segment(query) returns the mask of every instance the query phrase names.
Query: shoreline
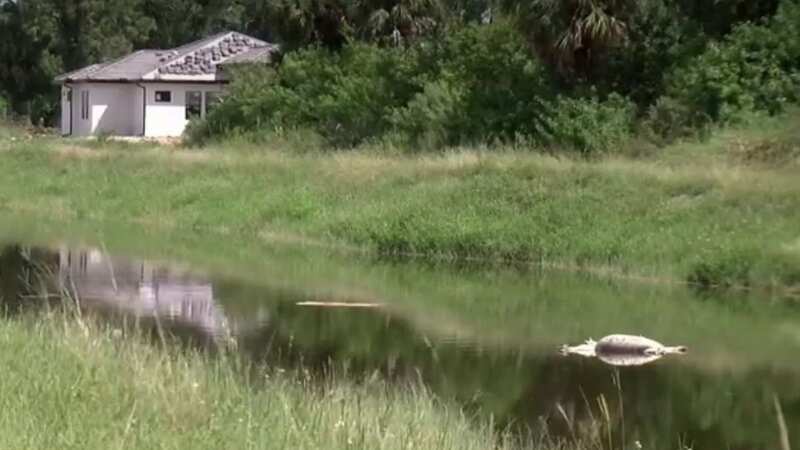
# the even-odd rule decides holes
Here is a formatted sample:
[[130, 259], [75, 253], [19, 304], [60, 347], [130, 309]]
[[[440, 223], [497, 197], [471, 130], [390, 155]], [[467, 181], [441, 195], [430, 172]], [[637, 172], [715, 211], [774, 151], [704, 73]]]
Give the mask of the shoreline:
[[386, 258], [419, 259], [446, 264], [471, 263], [501, 267], [553, 268], [614, 278], [689, 284], [705, 289], [762, 290], [795, 298], [800, 285], [800, 182], [796, 182], [800, 166], [775, 166], [741, 163], [731, 156], [746, 139], [755, 147], [772, 138], [772, 130], [792, 127], [800, 116], [772, 120], [771, 126], [721, 132], [707, 142], [678, 144], [651, 158], [610, 157], [589, 161], [554, 157], [514, 150], [495, 152], [465, 149], [434, 155], [388, 155], [367, 151], [297, 155], [286, 150], [229, 144], [200, 150], [167, 149], [147, 143], [95, 142], [41, 138], [0, 143], [0, 162], [9, 172], [0, 181], [0, 214], [40, 217], [53, 221], [109, 229], [121, 224], [150, 232], [182, 233], [243, 244], [254, 241], [289, 243]]

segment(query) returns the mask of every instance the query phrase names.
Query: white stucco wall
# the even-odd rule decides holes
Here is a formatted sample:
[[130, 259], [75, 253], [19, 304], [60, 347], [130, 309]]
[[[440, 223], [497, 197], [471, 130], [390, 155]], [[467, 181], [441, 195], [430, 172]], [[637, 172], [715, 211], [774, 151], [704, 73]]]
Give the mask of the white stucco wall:
[[[70, 105], [67, 86], [62, 87], [61, 112], [62, 134], [70, 134], [70, 106], [72, 110], [72, 124], [71, 131], [73, 136], [88, 136], [103, 133], [124, 136], [141, 136], [144, 129], [147, 137], [180, 137], [188, 123], [186, 119], [186, 94], [190, 91], [202, 92], [202, 110], [204, 115], [206, 108], [206, 92], [221, 92], [225, 86], [221, 83], [143, 83], [139, 86], [135, 83], [76, 83], [72, 85], [72, 101]], [[171, 99], [169, 103], [155, 102], [155, 91], [171, 91]], [[89, 113], [88, 118], [81, 117], [83, 92], [89, 92]], [[143, 105], [146, 96], [146, 110], [143, 115]]]
[[[116, 135], [141, 135], [141, 126], [136, 128], [136, 114], [134, 109], [137, 93], [141, 96], [141, 91], [134, 84], [116, 83], [77, 83], [72, 85], [72, 116], [72, 136], [86, 136], [104, 133]], [[67, 100], [67, 87], [62, 87], [62, 132], [67, 135], [70, 131], [70, 104]], [[88, 118], [82, 116], [82, 99], [85, 91], [89, 93], [89, 99]], [[141, 108], [137, 114], [141, 116]]]
[[91, 94], [91, 103], [92, 107], [91, 114], [92, 134], [104, 133], [127, 136], [137, 134], [134, 128], [134, 117], [132, 105], [135, 101], [136, 89], [135, 84], [107, 84], [90, 84]]
[[[167, 83], [146, 83], [147, 91], [146, 135], [150, 137], [176, 137], [181, 136], [188, 122], [186, 118], [186, 93], [190, 91], [197, 91], [202, 92], [203, 103], [202, 110], [205, 111], [205, 92], [219, 92], [223, 90], [223, 83], [207, 84]], [[171, 103], [156, 103], [155, 98], [156, 91], [171, 91]]]

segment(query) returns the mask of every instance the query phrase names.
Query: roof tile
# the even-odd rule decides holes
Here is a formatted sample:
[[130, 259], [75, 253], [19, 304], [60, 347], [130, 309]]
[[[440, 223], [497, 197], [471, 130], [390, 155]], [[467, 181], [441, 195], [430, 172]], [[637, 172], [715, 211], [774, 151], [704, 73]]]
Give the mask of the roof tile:
[[277, 46], [236, 32], [225, 32], [169, 50], [141, 50], [111, 62], [89, 66], [60, 76], [54, 79], [58, 82], [83, 81], [141, 81], [146, 76], [154, 72], [158, 75], [180, 75], [187, 76], [216, 75], [218, 65], [230, 62], [270, 62], [269, 54], [277, 50]]

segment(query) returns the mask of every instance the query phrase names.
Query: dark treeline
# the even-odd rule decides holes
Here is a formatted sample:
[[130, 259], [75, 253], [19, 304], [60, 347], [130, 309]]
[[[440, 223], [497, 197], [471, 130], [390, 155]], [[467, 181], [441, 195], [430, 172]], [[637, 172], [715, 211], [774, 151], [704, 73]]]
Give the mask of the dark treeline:
[[300, 132], [330, 146], [347, 147], [371, 141], [421, 147], [494, 142], [526, 142], [590, 152], [613, 149], [635, 132], [666, 139], [695, 132], [709, 123], [730, 121], [752, 112], [776, 113], [797, 98], [800, 77], [800, 5], [795, 0], [151, 0], [0, 0], [0, 98], [12, 111], [35, 120], [54, 121], [56, 104], [51, 81], [56, 74], [127, 53], [135, 48], [170, 48], [229, 28], [282, 44], [285, 53], [279, 67], [251, 67], [238, 74], [226, 101], [203, 122], [194, 124], [189, 135], [197, 141], [232, 135], [261, 137]]
[[11, 110], [36, 122], [42, 119], [53, 122], [58, 104], [52, 83], [53, 76], [94, 63], [118, 57], [140, 48], [172, 48], [219, 31], [231, 29], [244, 31], [260, 37], [273, 38], [270, 34], [273, 2], [264, 0], [0, 0], [0, 99], [0, 109], [5, 102]]

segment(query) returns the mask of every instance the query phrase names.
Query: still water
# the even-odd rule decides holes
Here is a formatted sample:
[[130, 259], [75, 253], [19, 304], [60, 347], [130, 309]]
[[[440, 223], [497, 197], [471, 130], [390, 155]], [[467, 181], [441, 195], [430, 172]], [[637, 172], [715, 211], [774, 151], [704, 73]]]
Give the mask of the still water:
[[[23, 295], [36, 273], [46, 272], [50, 283], [73, 292], [84, 310], [155, 326], [196, 345], [212, 348], [231, 346], [256, 361], [278, 364], [299, 364], [321, 370], [331, 364], [345, 366], [355, 377], [376, 372], [390, 380], [420, 379], [437, 395], [460, 402], [467, 411], [494, 416], [499, 426], [526, 432], [545, 426], [552, 432], [569, 436], [569, 423], [578, 424], [600, 414], [602, 401], [609, 405], [616, 447], [637, 442], [650, 449], [778, 449], [780, 441], [775, 399], [780, 401], [791, 438], [800, 441], [800, 308], [795, 300], [740, 294], [711, 294], [663, 283], [614, 281], [575, 273], [535, 271], [529, 268], [503, 269], [363, 259], [298, 250], [267, 252], [257, 267], [240, 270], [234, 265], [189, 264], [135, 256], [135, 250], [119, 255], [98, 244], [50, 243], [0, 244], [0, 295], [9, 313], [43, 303]], [[686, 356], [670, 356], [640, 367], [613, 367], [595, 359], [559, 355], [558, 347], [614, 333], [642, 334], [670, 345], [687, 345], [690, 350]], [[330, 304], [358, 304], [351, 308], [324, 306]]]

